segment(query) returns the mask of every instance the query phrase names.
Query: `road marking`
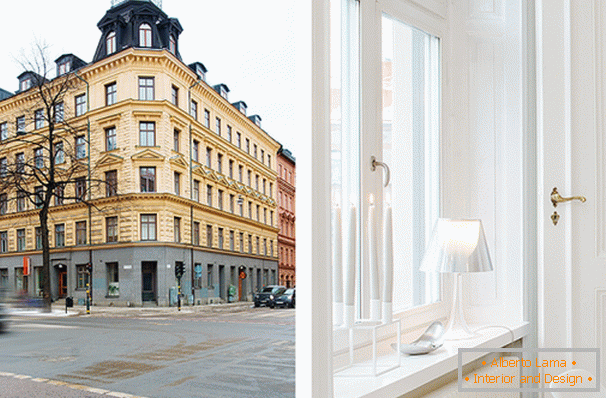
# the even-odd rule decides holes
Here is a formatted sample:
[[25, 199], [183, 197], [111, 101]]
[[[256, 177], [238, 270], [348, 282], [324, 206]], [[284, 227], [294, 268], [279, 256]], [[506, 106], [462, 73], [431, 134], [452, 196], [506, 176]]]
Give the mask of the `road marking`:
[[46, 329], [50, 328], [61, 329], [78, 329], [79, 327], [74, 326], [58, 325], [48, 324], [26, 323], [18, 323], [20, 324], [15, 324], [14, 327], [27, 328], [37, 328]]
[[0, 376], [8, 377], [12, 377], [17, 379], [26, 380], [28, 379], [35, 382], [47, 383], [52, 385], [66, 387], [72, 389], [80, 390], [116, 398], [147, 398], [130, 394], [118, 392], [112, 392], [107, 390], [81, 385], [77, 384], [73, 384], [61, 381], [42, 378], [32, 378], [32, 376], [26, 375], [20, 375], [12, 373], [0, 371]]

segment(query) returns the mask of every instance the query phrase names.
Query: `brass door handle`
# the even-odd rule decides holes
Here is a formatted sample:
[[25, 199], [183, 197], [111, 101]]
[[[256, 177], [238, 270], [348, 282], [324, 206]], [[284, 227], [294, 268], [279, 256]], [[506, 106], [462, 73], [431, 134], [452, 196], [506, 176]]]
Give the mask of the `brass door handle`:
[[582, 202], [586, 202], [586, 198], [583, 196], [575, 196], [566, 198], [561, 196], [558, 192], [556, 187], [554, 187], [552, 192], [551, 195], [551, 200], [554, 207], [557, 207], [558, 202], [559, 203], [566, 202], [574, 200], [578, 200]]

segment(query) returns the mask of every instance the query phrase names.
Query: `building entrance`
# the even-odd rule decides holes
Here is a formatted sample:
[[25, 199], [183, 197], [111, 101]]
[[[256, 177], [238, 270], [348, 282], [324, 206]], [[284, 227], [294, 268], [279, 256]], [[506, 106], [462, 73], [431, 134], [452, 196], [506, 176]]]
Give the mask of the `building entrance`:
[[62, 299], [66, 297], [67, 295], [67, 286], [68, 284], [67, 271], [65, 267], [63, 267], [58, 270], [58, 298]]
[[157, 302], [157, 262], [142, 262], [142, 302]]

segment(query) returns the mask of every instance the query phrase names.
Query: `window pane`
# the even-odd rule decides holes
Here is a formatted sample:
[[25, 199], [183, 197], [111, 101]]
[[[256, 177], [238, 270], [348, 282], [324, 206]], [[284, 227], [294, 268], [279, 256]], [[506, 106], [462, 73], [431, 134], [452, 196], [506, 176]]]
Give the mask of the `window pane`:
[[413, 242], [407, 245], [394, 245], [394, 286], [399, 286], [394, 292], [394, 311], [439, 301], [439, 275], [426, 274], [418, 270], [435, 221], [439, 216], [439, 144], [440, 122], [440, 42], [438, 38], [384, 15], [383, 20], [382, 64], [383, 78], [383, 160], [391, 167], [391, 183], [385, 190], [386, 198], [393, 198], [391, 205], [393, 210], [393, 236], [404, 242]]

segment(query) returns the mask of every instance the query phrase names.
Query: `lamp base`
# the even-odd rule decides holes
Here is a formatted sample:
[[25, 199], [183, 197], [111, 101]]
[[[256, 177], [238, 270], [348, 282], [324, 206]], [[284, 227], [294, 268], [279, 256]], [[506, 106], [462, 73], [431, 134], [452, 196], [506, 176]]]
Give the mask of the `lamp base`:
[[444, 340], [463, 340], [478, 337], [478, 334], [470, 330], [464, 317], [464, 314], [462, 306], [462, 273], [455, 273], [455, 279], [453, 289], [453, 299], [450, 317], [444, 336]]

